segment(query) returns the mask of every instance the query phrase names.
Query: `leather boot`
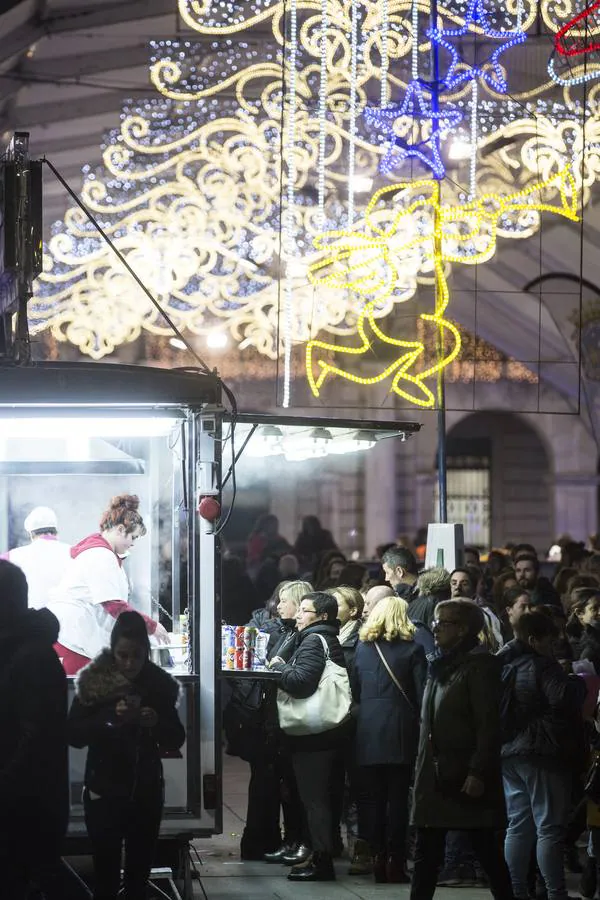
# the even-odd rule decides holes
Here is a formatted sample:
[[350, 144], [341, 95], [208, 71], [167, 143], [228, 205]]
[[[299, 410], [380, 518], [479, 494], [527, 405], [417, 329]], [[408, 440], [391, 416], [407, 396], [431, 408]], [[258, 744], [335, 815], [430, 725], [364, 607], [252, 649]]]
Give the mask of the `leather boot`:
[[306, 845], [302, 843], [298, 843], [292, 851], [283, 855], [281, 860], [285, 865], [292, 866], [298, 865], [304, 863], [311, 856], [311, 849]]
[[378, 853], [374, 856], [373, 863], [373, 870], [374, 878], [376, 883], [387, 883], [388, 880], [387, 875], [387, 855], [384, 853]]
[[277, 851], [263, 854], [263, 860], [268, 863], [275, 864], [279, 863], [279, 864], [283, 863], [283, 857], [296, 851], [298, 846], [297, 844], [284, 843]]
[[410, 882], [410, 879], [406, 872], [405, 867], [404, 859], [394, 855], [390, 855], [387, 861], [386, 871], [388, 883], [401, 884], [406, 884]]
[[320, 881], [333, 881], [336, 879], [332, 856], [327, 853], [315, 851], [312, 856], [311, 863], [303, 867], [294, 867], [288, 876], [288, 880], [293, 881], [305, 882]]

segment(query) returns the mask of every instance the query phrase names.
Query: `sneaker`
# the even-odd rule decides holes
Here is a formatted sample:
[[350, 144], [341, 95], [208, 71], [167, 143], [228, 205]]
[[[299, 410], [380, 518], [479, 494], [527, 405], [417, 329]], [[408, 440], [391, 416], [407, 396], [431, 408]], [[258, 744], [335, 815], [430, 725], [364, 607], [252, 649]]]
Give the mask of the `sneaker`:
[[461, 884], [461, 875], [458, 867], [448, 867], [444, 866], [438, 877], [437, 884], [438, 887], [454, 887]]

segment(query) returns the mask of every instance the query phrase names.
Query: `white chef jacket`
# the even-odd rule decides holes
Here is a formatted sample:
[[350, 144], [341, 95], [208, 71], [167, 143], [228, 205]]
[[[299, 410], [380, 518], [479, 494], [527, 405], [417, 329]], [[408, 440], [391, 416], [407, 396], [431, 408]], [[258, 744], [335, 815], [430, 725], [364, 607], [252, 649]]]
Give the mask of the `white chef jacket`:
[[28, 585], [28, 599], [29, 607], [37, 609], [44, 607], [48, 604], [52, 590], [57, 587], [71, 562], [70, 545], [51, 537], [39, 537], [28, 545], [10, 550], [6, 556], [9, 561], [19, 567], [25, 574]]
[[65, 648], [92, 659], [104, 648], [110, 646], [110, 635], [116, 620], [101, 605], [106, 602], [113, 601], [127, 602], [129, 591], [127, 576], [116, 555], [112, 550], [102, 547], [89, 547], [72, 559], [63, 579], [53, 593], [52, 602], [48, 604], [49, 608], [58, 618], [60, 625], [59, 641]]

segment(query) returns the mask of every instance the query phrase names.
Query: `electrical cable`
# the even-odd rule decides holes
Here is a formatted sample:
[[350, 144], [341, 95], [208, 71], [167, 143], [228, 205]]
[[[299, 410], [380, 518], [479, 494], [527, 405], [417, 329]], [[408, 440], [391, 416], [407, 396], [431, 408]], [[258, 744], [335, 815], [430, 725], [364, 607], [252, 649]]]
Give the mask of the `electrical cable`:
[[[230, 437], [231, 443], [232, 463], [231, 467], [232, 497], [227, 514], [217, 529], [213, 532], [215, 537], [219, 536], [227, 525], [231, 517], [237, 495], [237, 488], [235, 450], [235, 429], [238, 412], [237, 401], [234, 394], [215, 370], [211, 370], [208, 365], [196, 351], [130, 265], [127, 260], [103, 229], [92, 213], [48, 158], [43, 156], [42, 161], [47, 165], [60, 183], [84, 213], [91, 223], [95, 227], [102, 238], [126, 269], [194, 359], [199, 363], [202, 374], [215, 378], [229, 401], [231, 409]], [[184, 371], [198, 372], [197, 367], [182, 367]], [[222, 486], [219, 485], [219, 494]]]

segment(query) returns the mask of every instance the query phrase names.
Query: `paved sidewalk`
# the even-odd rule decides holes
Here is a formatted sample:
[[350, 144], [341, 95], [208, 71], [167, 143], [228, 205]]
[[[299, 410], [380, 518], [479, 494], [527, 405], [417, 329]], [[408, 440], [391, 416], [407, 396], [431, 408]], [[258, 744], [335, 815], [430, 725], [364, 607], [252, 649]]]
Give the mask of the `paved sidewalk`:
[[[210, 840], [199, 840], [194, 843], [204, 864], [199, 868], [208, 900], [293, 900], [357, 900], [407, 900], [410, 887], [398, 885], [376, 885], [371, 877], [352, 877], [347, 874], [349, 863], [347, 857], [336, 862], [337, 882], [300, 885], [287, 882], [287, 868], [256, 862], [241, 862], [239, 858], [239, 842], [243, 828], [247, 797], [248, 765], [237, 758], [224, 756], [224, 833]], [[488, 900], [491, 896], [487, 890], [471, 889], [460, 891], [456, 889], [439, 889], [435, 894], [437, 900]], [[203, 897], [200, 886], [195, 881], [194, 897]]]

